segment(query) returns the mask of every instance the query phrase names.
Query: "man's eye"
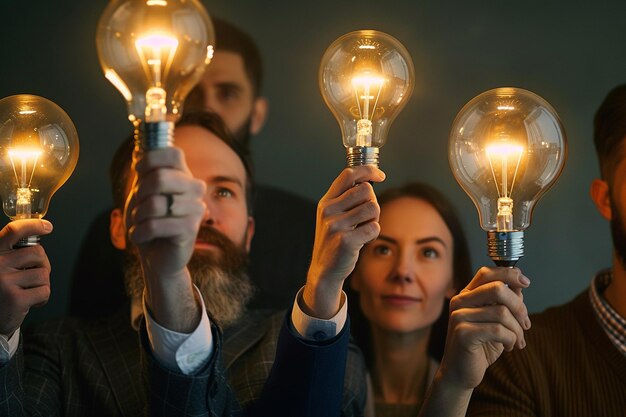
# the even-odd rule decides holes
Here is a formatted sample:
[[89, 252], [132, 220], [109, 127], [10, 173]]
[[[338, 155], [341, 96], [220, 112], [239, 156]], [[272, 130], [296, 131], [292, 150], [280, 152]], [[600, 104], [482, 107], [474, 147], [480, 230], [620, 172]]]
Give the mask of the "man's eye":
[[224, 88], [219, 91], [219, 95], [220, 99], [225, 101], [228, 100], [233, 100], [237, 98], [238, 96], [238, 92], [236, 89], [232, 88]]
[[220, 197], [228, 198], [233, 197], [234, 193], [228, 189], [223, 188], [216, 190], [216, 194], [219, 198]]

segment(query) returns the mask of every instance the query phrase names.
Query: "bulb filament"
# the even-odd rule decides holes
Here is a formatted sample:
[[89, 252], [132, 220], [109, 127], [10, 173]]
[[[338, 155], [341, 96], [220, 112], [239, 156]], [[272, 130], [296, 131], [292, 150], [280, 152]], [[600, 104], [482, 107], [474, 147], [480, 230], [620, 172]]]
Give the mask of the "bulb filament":
[[376, 111], [376, 107], [385, 81], [384, 78], [365, 74], [367, 75], [353, 77], [352, 82], [358, 107], [360, 120], [357, 123], [357, 131], [356, 146], [371, 146], [372, 140], [372, 121]]
[[20, 148], [22, 149], [10, 149], [8, 153], [13, 169], [17, 185], [16, 196], [16, 218], [30, 218], [32, 197], [31, 183], [37, 166], [37, 162], [40, 156], [42, 151], [38, 149]]
[[[512, 193], [519, 168], [524, 148], [525, 147], [511, 143], [504, 142], [493, 144], [486, 147], [486, 151], [495, 185], [498, 193], [498, 211], [496, 223], [497, 231], [513, 231], [513, 204]], [[509, 175], [509, 170], [514, 167], [512, 175]], [[511, 177], [510, 183], [508, 178]]]
[[135, 40], [135, 45], [143, 66], [151, 81], [151, 86], [146, 93], [146, 121], [154, 122], [164, 120], [167, 111], [166, 106], [166, 91], [162, 88], [163, 83], [166, 78], [178, 47], [178, 41], [175, 37], [159, 33], [154, 33]]

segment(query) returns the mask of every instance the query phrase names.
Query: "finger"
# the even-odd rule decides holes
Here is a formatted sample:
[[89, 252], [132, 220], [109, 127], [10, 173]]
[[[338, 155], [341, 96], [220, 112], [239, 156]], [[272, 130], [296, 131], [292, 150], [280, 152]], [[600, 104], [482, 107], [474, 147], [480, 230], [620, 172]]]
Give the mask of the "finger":
[[200, 209], [203, 213], [206, 208], [205, 203], [197, 198], [191, 197], [187, 195], [183, 195], [171, 194], [172, 202], [168, 209], [168, 199], [166, 195], [159, 194], [157, 195], [152, 195], [144, 199], [131, 210], [131, 215], [134, 223], [138, 224], [148, 219], [170, 217], [182, 217], [197, 214]]
[[50, 274], [49, 270], [45, 268], [32, 268], [34, 269], [21, 270], [3, 274], [2, 279], [4, 285], [18, 287], [22, 289], [28, 289], [43, 286], [49, 286], [50, 284], [49, 278]]
[[368, 201], [377, 201], [372, 185], [368, 183], [361, 183], [349, 189], [337, 198], [320, 201], [320, 207], [322, 207], [322, 216], [327, 217], [332, 216], [338, 213], [346, 212]]
[[42, 219], [24, 219], [20, 220], [16, 220], [9, 223], [0, 231], [0, 252], [12, 250], [15, 244], [21, 239], [35, 235], [46, 235], [52, 232], [53, 226], [49, 221]]
[[374, 221], [377, 222], [380, 214], [380, 207], [375, 201], [367, 201], [352, 209], [338, 216], [331, 221], [330, 226], [331, 232], [336, 232], [352, 230], [361, 224]]
[[11, 271], [38, 268], [46, 268], [49, 272], [51, 268], [50, 265], [49, 260], [42, 246], [36, 245], [7, 251], [0, 255], [0, 271]]
[[174, 147], [169, 147], [167, 148], [157, 149], [144, 152], [136, 162], [135, 167], [136, 172], [140, 177], [155, 169], [166, 168], [182, 171], [188, 173], [189, 171], [185, 161], [185, 157], [183, 152], [180, 148]]
[[199, 197], [204, 195], [206, 188], [205, 183], [190, 176], [186, 173], [176, 170], [164, 168], [165, 169], [154, 170], [139, 179], [136, 189], [136, 197], [135, 204], [140, 203], [143, 199], [155, 194], [188, 194], [192, 196]]
[[49, 284], [35, 287], [22, 290], [23, 291], [29, 307], [39, 307], [44, 305], [48, 302], [51, 292]]
[[1, 287], [2, 294], [1, 294], [4, 305], [11, 311], [15, 313], [27, 314], [31, 307], [45, 304], [48, 300], [50, 295], [50, 285], [43, 285], [25, 289], [18, 286], [7, 287], [5, 286]]
[[495, 305], [493, 306], [486, 306], [478, 308], [469, 308], [457, 310], [450, 314], [450, 326], [457, 326], [464, 322], [479, 323], [492, 323], [501, 324], [516, 335], [516, 341], [515, 343], [518, 348], [524, 348], [526, 344], [522, 325], [505, 305]]
[[466, 288], [468, 291], [490, 282], [496, 281], [500, 281], [512, 288], [527, 288], [530, 284], [530, 280], [525, 276], [522, 273], [518, 268], [494, 267], [481, 267]]
[[374, 182], [382, 182], [385, 178], [384, 172], [374, 166], [367, 165], [344, 169], [335, 180], [323, 198], [328, 199], [332, 199], [336, 198], [342, 194], [347, 190], [353, 187], [357, 184], [371, 181]]
[[202, 216], [199, 215], [175, 218], [171, 217], [154, 219], [150, 219], [134, 225], [130, 228], [129, 233], [130, 240], [137, 245], [149, 242], [156, 239], [170, 239], [184, 241], [195, 238], [198, 232], [199, 226]]
[[488, 343], [497, 343], [502, 344], [505, 350], [510, 351], [516, 346], [517, 339], [516, 334], [504, 326], [498, 323], [481, 323], [465, 322], [454, 329], [454, 333], [459, 339], [461, 344], [467, 346], [477, 346], [484, 345]]
[[521, 298], [514, 293], [507, 285], [500, 281], [494, 281], [485, 284], [471, 291], [464, 291], [453, 297], [450, 303], [450, 311], [459, 310], [463, 308], [474, 308], [492, 305], [502, 305], [512, 312], [512, 313], [525, 330], [531, 327], [527, 309]]
[[353, 242], [354, 249], [360, 249], [364, 245], [369, 242], [377, 238], [380, 232], [380, 227], [379, 223], [375, 222], [369, 222], [358, 225], [353, 231], [346, 232], [346, 241]]

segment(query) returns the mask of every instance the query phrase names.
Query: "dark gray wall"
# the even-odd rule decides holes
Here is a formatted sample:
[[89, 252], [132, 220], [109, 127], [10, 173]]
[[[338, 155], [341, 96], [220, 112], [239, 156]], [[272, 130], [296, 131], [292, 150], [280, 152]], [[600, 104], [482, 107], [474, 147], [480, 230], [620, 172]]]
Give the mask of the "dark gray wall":
[[[266, 94], [271, 100], [269, 124], [253, 144], [259, 180], [318, 199], [345, 163], [338, 125], [324, 105], [317, 86], [318, 63], [325, 48], [338, 36], [354, 29], [373, 28], [388, 32], [402, 41], [414, 59], [417, 84], [412, 98], [391, 129], [389, 142], [382, 152], [382, 166], [389, 178], [382, 188], [420, 179], [441, 188], [457, 204], [470, 238], [475, 268], [487, 263], [484, 232], [479, 228], [476, 210], [452, 178], [447, 161], [447, 138], [451, 121], [464, 103], [482, 91], [499, 86], [520, 86], [542, 95], [558, 110], [569, 135], [569, 158], [563, 176], [539, 204], [526, 238], [527, 255], [519, 265], [534, 282], [525, 298], [532, 312], [565, 301], [585, 287], [596, 269], [609, 265], [611, 249], [607, 225], [596, 212], [587, 194], [590, 181], [598, 174], [591, 138], [593, 113], [608, 90], [626, 78], [626, 53], [623, 18], [626, 14], [625, 1], [596, 2], [544, 1], [423, 2], [404, 0], [320, 1], [314, 2], [237, 0], [205, 3], [210, 13], [230, 20], [247, 29], [259, 43], [266, 61]], [[106, 0], [30, 1], [4, 0], [1, 8], [0, 47], [0, 97], [21, 93], [40, 94], [58, 103], [73, 117], [81, 138], [81, 156], [74, 175], [55, 197], [47, 217], [55, 224], [55, 233], [43, 241], [53, 266], [52, 278], [53, 294], [47, 307], [31, 312], [31, 320], [60, 316], [66, 311], [69, 277], [81, 239], [91, 218], [110, 204], [106, 170], [114, 149], [130, 129], [122, 97], [102, 76], [94, 45], [95, 27]]]

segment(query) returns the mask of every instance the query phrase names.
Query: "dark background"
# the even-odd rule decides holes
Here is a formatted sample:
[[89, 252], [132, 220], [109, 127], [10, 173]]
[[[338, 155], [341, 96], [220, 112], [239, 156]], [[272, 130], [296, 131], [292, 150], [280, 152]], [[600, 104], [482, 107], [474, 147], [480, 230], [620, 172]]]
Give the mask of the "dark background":
[[[420, 2], [415, 0], [298, 2], [291, 0], [204, 1], [210, 14], [226, 18], [246, 29], [257, 41], [265, 58], [266, 80], [264, 91], [271, 103], [269, 122], [261, 135], [253, 139], [258, 179], [318, 200], [345, 163], [339, 128], [320, 96], [317, 79], [319, 61], [326, 47], [337, 37], [352, 30], [370, 28], [386, 31], [401, 40], [412, 55], [416, 71], [416, 87], [412, 98], [391, 127], [389, 142], [382, 150], [381, 164], [389, 179], [378, 189], [418, 179], [440, 187], [457, 205], [470, 239], [475, 267], [491, 262], [485, 255], [486, 240], [473, 205], [453, 179], [447, 163], [447, 139], [452, 120], [463, 104], [484, 90], [502, 86], [517, 86], [537, 92], [558, 110], [569, 136], [569, 157], [562, 177], [539, 204], [526, 235], [526, 257], [518, 264], [534, 282], [524, 298], [532, 312], [565, 301], [587, 286], [597, 268], [610, 265], [611, 246], [608, 226], [596, 212], [588, 196], [589, 183], [598, 173], [592, 142], [592, 116], [608, 90], [626, 79], [626, 51], [623, 19], [626, 14], [626, 2], [525, 1], [521, 2], [484, 1]], [[107, 2], [103, 0], [25, 1], [3, 0], [0, 13], [3, 22], [0, 28], [0, 97], [21, 93], [33, 93], [53, 100], [71, 115], [80, 134], [81, 156], [74, 174], [53, 199], [47, 218], [55, 224], [55, 232], [43, 241], [52, 263], [52, 297], [46, 307], [31, 311], [30, 321], [59, 316], [66, 312], [71, 269], [88, 224], [95, 215], [111, 204], [106, 170], [116, 145], [131, 131], [123, 98], [103, 76], [96, 55], [94, 36], [98, 19]]]

